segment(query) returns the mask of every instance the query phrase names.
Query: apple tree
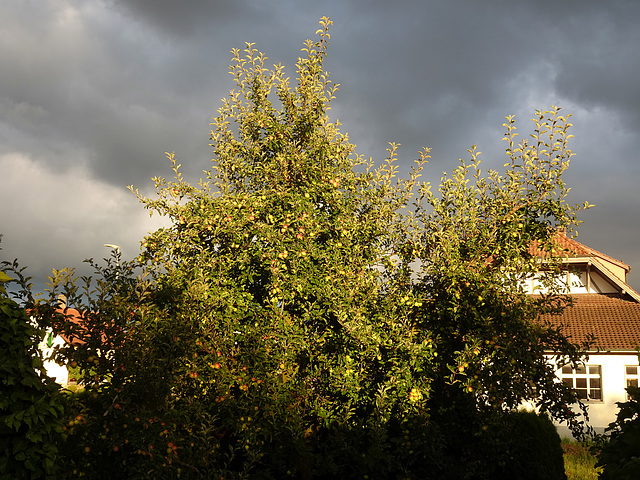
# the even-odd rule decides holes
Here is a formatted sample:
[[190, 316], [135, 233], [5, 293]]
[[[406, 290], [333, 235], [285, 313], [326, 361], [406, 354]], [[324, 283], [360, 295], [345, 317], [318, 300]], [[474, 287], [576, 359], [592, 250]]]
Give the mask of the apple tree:
[[[542, 354], [557, 351], [562, 362], [577, 362], [580, 351], [557, 330], [536, 320], [541, 313], [560, 310], [566, 302], [553, 279], [559, 267], [553, 251], [554, 229], [573, 225], [578, 207], [568, 205], [561, 175], [568, 165], [568, 121], [556, 111], [539, 113], [532, 143], [516, 144], [513, 120], [507, 122], [508, 158], [505, 174], [482, 172], [474, 149], [471, 160], [443, 178], [437, 193], [418, 181], [429, 154], [424, 149], [406, 179], [399, 179], [395, 144], [380, 167], [361, 155], [328, 114], [337, 88], [324, 70], [331, 21], [323, 17], [316, 41], [306, 41], [293, 84], [282, 66], [267, 67], [267, 58], [248, 43], [245, 51], [234, 50], [231, 72], [235, 85], [212, 121], [213, 165], [195, 185], [184, 178], [174, 153], [168, 155], [174, 178], [155, 178], [156, 196], [147, 197], [132, 189], [147, 209], [168, 219], [171, 225], [146, 235], [140, 256], [129, 263], [113, 256], [79, 289], [71, 272], [60, 271], [52, 279], [52, 297], [63, 291], [83, 320], [60, 317], [60, 329], [80, 340], [59, 352], [59, 360], [78, 365], [84, 390], [70, 397], [69, 438], [65, 446], [73, 474], [135, 478], [371, 478], [463, 476], [484, 466], [473, 444], [493, 421], [529, 399], [557, 418], [573, 421], [566, 405], [572, 401], [570, 392], [556, 380]], [[527, 296], [521, 282], [542, 268], [546, 273], [539, 280], [549, 288], [542, 296]], [[543, 256], [531, 254], [532, 243]]]
[[[560, 328], [538, 320], [542, 313], [560, 313], [570, 302], [566, 283], [560, 282], [562, 266], [558, 234], [578, 224], [577, 213], [590, 205], [571, 205], [566, 200], [568, 188], [561, 178], [573, 154], [568, 146], [570, 122], [555, 107], [548, 111], [536, 111], [533, 134], [518, 143], [514, 117], [508, 117], [505, 124], [508, 160], [503, 174], [491, 169], [483, 173], [475, 146], [470, 150], [471, 160], [464, 162], [450, 174], [442, 177], [437, 193], [425, 184], [421, 185], [412, 232], [414, 244], [421, 262], [421, 271], [415, 287], [424, 300], [414, 312], [417, 327], [429, 331], [436, 344], [435, 370], [428, 407], [434, 422], [447, 430], [448, 448], [455, 459], [463, 449], [474, 450], [478, 439], [493, 421], [528, 404], [559, 421], [566, 422], [577, 436], [585, 435], [587, 428], [567, 406], [576, 402], [576, 395], [555, 376], [556, 365], [576, 364], [582, 360], [584, 348], [569, 341]], [[537, 289], [531, 294], [530, 286], [535, 284]]]
[[[112, 261], [107, 268], [98, 270], [97, 293], [70, 295], [77, 301], [94, 302], [82, 309], [89, 325], [102, 325], [84, 346], [104, 342], [112, 347], [91, 348], [92, 365], [83, 346], [63, 354], [83, 364], [85, 391], [77, 400], [82, 422], [72, 428], [83, 440], [75, 449], [86, 461], [76, 469], [87, 474], [98, 465], [103, 473], [115, 468], [133, 478], [151, 470], [162, 476], [226, 476], [305, 477], [315, 472], [340, 475], [406, 470], [417, 457], [405, 444], [402, 432], [414, 431], [427, 420], [425, 408], [432, 378], [428, 373], [433, 347], [428, 329], [414, 329], [412, 313], [418, 304], [410, 284], [411, 269], [396, 251], [405, 245], [403, 217], [427, 153], [418, 160], [409, 179], [398, 180], [393, 146], [388, 161], [378, 168], [360, 155], [327, 114], [337, 87], [323, 70], [331, 21], [322, 19], [317, 42], [306, 41], [293, 86], [281, 66], [267, 68], [267, 58], [248, 43], [244, 51], [234, 50], [231, 71], [236, 85], [212, 122], [213, 166], [195, 186], [184, 179], [174, 155], [169, 155], [175, 178], [155, 178], [157, 196], [149, 199], [135, 192], [148, 210], [171, 219], [171, 226], [149, 234], [142, 243], [143, 252], [136, 261], [144, 273], [136, 280], [135, 265]], [[74, 289], [72, 280], [58, 274], [55, 291]]]

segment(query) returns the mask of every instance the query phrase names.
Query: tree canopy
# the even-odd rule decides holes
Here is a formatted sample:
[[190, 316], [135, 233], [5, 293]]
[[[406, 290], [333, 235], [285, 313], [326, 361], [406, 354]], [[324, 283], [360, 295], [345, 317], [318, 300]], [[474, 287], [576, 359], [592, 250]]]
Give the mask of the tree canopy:
[[[475, 443], [492, 444], [490, 433], [501, 417], [529, 400], [554, 418], [579, 427], [568, 405], [575, 400], [571, 391], [557, 379], [544, 355], [553, 352], [560, 363], [578, 361], [581, 352], [558, 329], [538, 321], [539, 314], [560, 310], [568, 301], [554, 277], [559, 267], [553, 244], [555, 229], [575, 226], [578, 206], [568, 205], [562, 176], [572, 155], [568, 147], [570, 122], [557, 108], [536, 113], [533, 134], [518, 143], [514, 118], [506, 121], [507, 160], [503, 173], [482, 170], [476, 150], [435, 188], [419, 180], [430, 155], [424, 148], [406, 178], [400, 178], [396, 144], [390, 144], [388, 158], [380, 166], [360, 154], [328, 113], [338, 87], [324, 70], [331, 20], [323, 18], [315, 40], [305, 41], [293, 84], [282, 66], [267, 67], [267, 58], [249, 43], [243, 51], [233, 50], [231, 70], [235, 84], [212, 122], [213, 165], [196, 185], [185, 180], [174, 154], [168, 154], [174, 178], [155, 178], [156, 196], [146, 197], [132, 188], [146, 208], [171, 220], [171, 226], [151, 233], [142, 241], [141, 256], [126, 262], [117, 253], [80, 287], [72, 271], [57, 271], [51, 280], [51, 298], [63, 292], [85, 321], [77, 323], [58, 313], [58, 330], [82, 340], [57, 352], [59, 361], [75, 365], [84, 388], [69, 399], [70, 420], [63, 454], [71, 471], [98, 478], [118, 475], [130, 478], [384, 478], [486, 478], [490, 463]], [[547, 294], [528, 296], [521, 281], [541, 271]], [[543, 258], [529, 252], [533, 241], [547, 255]]]

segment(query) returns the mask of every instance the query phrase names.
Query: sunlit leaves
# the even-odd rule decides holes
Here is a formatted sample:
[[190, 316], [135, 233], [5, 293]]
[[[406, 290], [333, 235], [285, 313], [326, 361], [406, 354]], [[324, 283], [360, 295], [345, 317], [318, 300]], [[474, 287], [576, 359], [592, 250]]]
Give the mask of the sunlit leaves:
[[574, 225], [577, 208], [566, 204], [562, 175], [572, 154], [567, 145], [569, 123], [557, 110], [536, 113], [533, 137], [517, 142], [513, 118], [505, 122], [508, 160], [503, 173], [482, 170], [477, 149], [435, 187], [418, 182], [430, 153], [424, 148], [405, 179], [400, 177], [397, 144], [390, 143], [387, 159], [379, 166], [359, 153], [328, 112], [338, 87], [323, 69], [329, 41], [330, 19], [322, 18], [316, 39], [305, 42], [293, 82], [280, 64], [272, 67], [252, 43], [232, 51], [231, 73], [234, 86], [211, 122], [212, 165], [195, 185], [184, 178], [175, 154], [167, 154], [174, 178], [155, 178], [156, 195], [147, 197], [134, 190], [144, 207], [167, 218], [171, 224], [144, 237], [140, 256], [131, 264], [113, 258], [105, 268], [96, 266], [97, 282], [80, 293], [65, 274], [58, 274], [53, 283], [71, 294], [98, 335], [82, 346], [64, 353], [77, 360], [86, 378], [85, 393], [72, 397], [82, 420], [73, 425], [75, 438], [90, 449], [78, 462], [85, 473], [93, 463], [135, 476], [152, 473], [158, 477], [306, 477], [313, 471], [338, 478], [362, 478], [365, 471], [381, 478], [401, 477], [444, 462], [441, 449], [478, 437], [487, 415], [517, 407], [524, 400], [539, 399], [541, 408], [559, 416], [569, 393], [557, 384], [542, 355], [550, 348], [571, 362], [579, 353], [556, 329], [534, 323], [539, 313], [562, 307], [559, 288], [538, 299], [525, 296], [521, 280], [544, 267], [550, 289], [560, 264], [550, 255], [543, 263], [528, 250], [534, 240], [542, 251], [551, 252], [555, 228]]

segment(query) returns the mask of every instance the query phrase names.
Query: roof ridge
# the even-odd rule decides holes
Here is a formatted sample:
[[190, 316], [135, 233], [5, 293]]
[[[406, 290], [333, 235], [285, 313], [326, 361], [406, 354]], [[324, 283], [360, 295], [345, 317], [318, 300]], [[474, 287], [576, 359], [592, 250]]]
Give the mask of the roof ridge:
[[[565, 232], [556, 230], [555, 234], [552, 241], [556, 244], [556, 251], [553, 251], [553, 255], [564, 256], [585, 257], [584, 256], [600, 258], [617, 266], [624, 269], [628, 273], [632, 268], [621, 260], [616, 259], [593, 248], [579, 242], [573, 238], [568, 237]], [[533, 255], [541, 257], [549, 256], [549, 252], [546, 252], [540, 249], [540, 242], [534, 239], [529, 248], [529, 252]]]
[[573, 245], [585, 250], [589, 254], [599, 257], [618, 265], [628, 271], [630, 270], [630, 266], [621, 260], [615, 258], [601, 252], [593, 248], [583, 244], [579, 242], [573, 238], [568, 237], [565, 233], [558, 232], [558, 237], [564, 237], [568, 243], [573, 244]]

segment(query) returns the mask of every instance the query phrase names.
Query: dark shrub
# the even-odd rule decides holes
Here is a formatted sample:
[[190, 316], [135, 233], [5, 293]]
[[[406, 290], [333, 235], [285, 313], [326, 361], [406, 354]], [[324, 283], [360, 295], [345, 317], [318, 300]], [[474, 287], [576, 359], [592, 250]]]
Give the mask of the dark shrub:
[[57, 445], [62, 437], [63, 408], [58, 386], [53, 379], [49, 378], [44, 370], [42, 352], [37, 348], [43, 332], [30, 316], [27, 310], [11, 299], [4, 285], [12, 280], [4, 271], [0, 271], [0, 480], [8, 480], [54, 478], [58, 449]]
[[610, 437], [609, 442], [602, 446], [597, 466], [602, 466], [603, 470], [599, 478], [604, 479], [627, 480], [638, 479], [640, 472], [640, 389], [632, 386], [627, 388], [630, 398], [628, 402], [618, 402], [619, 410], [616, 421], [611, 423], [606, 431]]
[[477, 460], [479, 474], [477, 478], [520, 480], [557, 480], [566, 479], [561, 441], [555, 427], [547, 415], [526, 411], [521, 411], [512, 413], [496, 415], [479, 437], [481, 456]]

